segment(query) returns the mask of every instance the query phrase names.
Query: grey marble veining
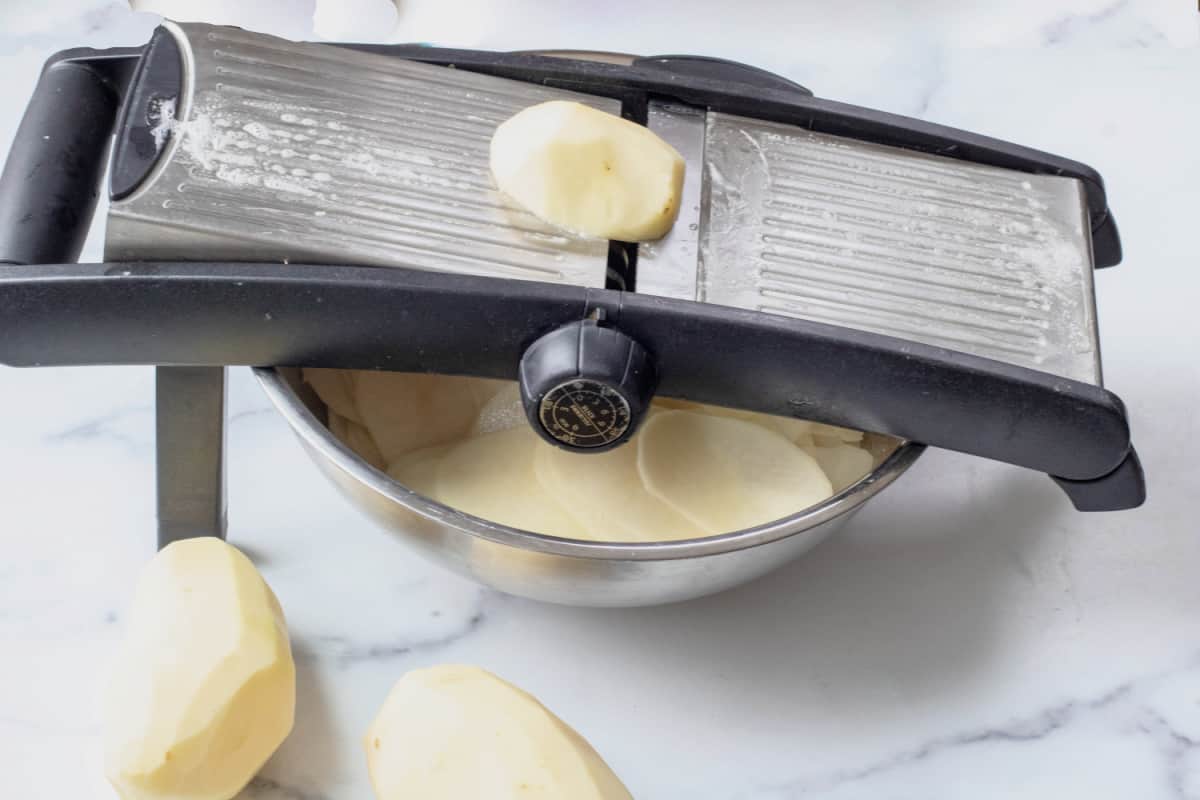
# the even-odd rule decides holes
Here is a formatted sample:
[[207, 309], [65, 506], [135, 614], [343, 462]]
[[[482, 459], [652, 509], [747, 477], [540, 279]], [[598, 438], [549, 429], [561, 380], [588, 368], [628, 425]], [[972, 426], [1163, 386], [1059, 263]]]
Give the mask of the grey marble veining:
[[[447, 662], [479, 663], [536, 694], [591, 741], [641, 800], [1010, 800], [1193, 800], [1200, 797], [1200, 542], [1192, 497], [1200, 483], [1196, 298], [1200, 291], [1192, 231], [1200, 214], [1198, 17], [1193, 6], [1172, 0], [1015, 0], [1004, 4], [699, 2], [617, 3], [602, 13], [530, 0], [406, 0], [397, 38], [501, 49], [543, 46], [705, 53], [756, 63], [806, 83], [819, 94], [992, 134], [1090, 162], [1104, 174], [1127, 252], [1123, 265], [1096, 275], [1106, 382], [1126, 400], [1150, 480], [1150, 502], [1142, 510], [1110, 515], [1077, 515], [1044, 477], [952, 454], [931, 453], [836, 538], [776, 574], [721, 596], [654, 610], [594, 611], [544, 606], [491, 593], [427, 564], [346, 505], [315, 471], [245, 371], [235, 371], [230, 402], [230, 535], [259, 565], [285, 607], [298, 660], [297, 728], [239, 800], [370, 800], [360, 737], [392, 684], [408, 668]], [[0, 797], [112, 800], [100, 771], [98, 697], [137, 574], [154, 542], [152, 372], [142, 369], [0, 370]], [[129, 14], [118, 0], [11, 0], [0, 5], [0, 149], [6, 149], [44, 56], [65, 46], [135, 44], [153, 29], [154, 17]], [[98, 258], [102, 237], [94, 230], [86, 256]]]

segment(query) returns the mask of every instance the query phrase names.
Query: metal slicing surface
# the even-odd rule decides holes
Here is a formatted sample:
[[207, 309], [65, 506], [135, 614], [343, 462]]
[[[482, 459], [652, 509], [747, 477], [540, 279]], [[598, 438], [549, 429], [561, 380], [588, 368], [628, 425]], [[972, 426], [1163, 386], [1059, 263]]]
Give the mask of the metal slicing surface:
[[704, 110], [676, 103], [651, 100], [648, 109], [647, 127], [676, 149], [684, 159], [686, 165], [677, 221], [671, 230], [661, 240], [639, 244], [636, 290], [641, 293], [691, 300], [697, 299], [699, 275], [700, 234], [704, 209], [704, 153], [706, 129], [706, 114]]
[[513, 205], [494, 189], [488, 167], [490, 138], [497, 125], [521, 109], [548, 100], [569, 98], [619, 115], [618, 101], [339, 48], [292, 42], [230, 28], [187, 24], [173, 26], [189, 61], [190, 101], [181, 104], [171, 145], [156, 176], [132, 196], [111, 206], [106, 256], [112, 260], [169, 258], [292, 261], [390, 265], [603, 287], [609, 243], [568, 236]]
[[698, 299], [880, 333], [981, 356], [1093, 384], [1101, 382], [1094, 299], [1090, 230], [1082, 186], [1074, 179], [1026, 174], [806, 131], [797, 127], [709, 112], [704, 157], [705, 205], [701, 226]]

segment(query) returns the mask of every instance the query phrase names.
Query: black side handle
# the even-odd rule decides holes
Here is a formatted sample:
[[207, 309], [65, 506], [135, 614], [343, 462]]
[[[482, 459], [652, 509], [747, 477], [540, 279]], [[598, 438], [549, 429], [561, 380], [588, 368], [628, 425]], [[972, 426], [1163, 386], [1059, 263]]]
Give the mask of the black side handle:
[[749, 86], [797, 92], [810, 98], [814, 93], [804, 86], [781, 76], [758, 67], [720, 58], [704, 56], [671, 54], [639, 58], [634, 61], [634, 65], [658, 69], [677, 75], [689, 75], [701, 78], [732, 83], [743, 83]]
[[135, 49], [100, 51], [75, 49], [61, 52], [47, 61], [14, 139], [0, 179], [0, 263], [19, 264], [74, 262], [79, 256], [97, 204], [109, 141], [122, 96], [122, 80], [139, 51]]

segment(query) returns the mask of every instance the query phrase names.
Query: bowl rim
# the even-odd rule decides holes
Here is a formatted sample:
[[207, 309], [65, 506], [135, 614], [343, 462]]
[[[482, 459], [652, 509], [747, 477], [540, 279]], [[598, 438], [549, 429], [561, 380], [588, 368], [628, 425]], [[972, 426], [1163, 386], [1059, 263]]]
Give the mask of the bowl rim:
[[924, 451], [925, 445], [905, 440], [866, 477], [821, 503], [784, 518], [721, 535], [693, 539], [643, 542], [605, 542], [560, 538], [503, 525], [451, 508], [405, 487], [364, 460], [332, 434], [306, 406], [277, 367], [251, 369], [268, 398], [308, 448], [325, 457], [328, 463], [363, 487], [435, 523], [447, 525], [475, 537], [527, 551], [594, 560], [645, 561], [673, 560], [718, 555], [765, 545], [806, 531], [856, 509], [899, 478]]

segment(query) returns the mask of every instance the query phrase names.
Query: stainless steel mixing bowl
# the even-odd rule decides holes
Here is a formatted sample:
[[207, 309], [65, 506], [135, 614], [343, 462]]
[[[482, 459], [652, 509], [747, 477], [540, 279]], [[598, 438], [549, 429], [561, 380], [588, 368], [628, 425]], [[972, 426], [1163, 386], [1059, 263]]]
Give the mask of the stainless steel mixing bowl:
[[673, 602], [717, 592], [751, 580], [790, 561], [842, 527], [857, 509], [903, 474], [922, 452], [923, 446], [870, 434], [865, 442], [876, 458], [877, 468], [863, 480], [821, 504], [775, 522], [721, 536], [693, 540], [641, 543], [603, 543], [555, 538], [500, 525], [455, 510], [407, 489], [358, 457], [324, 427], [325, 407], [295, 369], [259, 369], [254, 372], [271, 401], [287, 420], [316, 464], [355, 505], [437, 562], [500, 591], [549, 602], [594, 607], [644, 606]]

